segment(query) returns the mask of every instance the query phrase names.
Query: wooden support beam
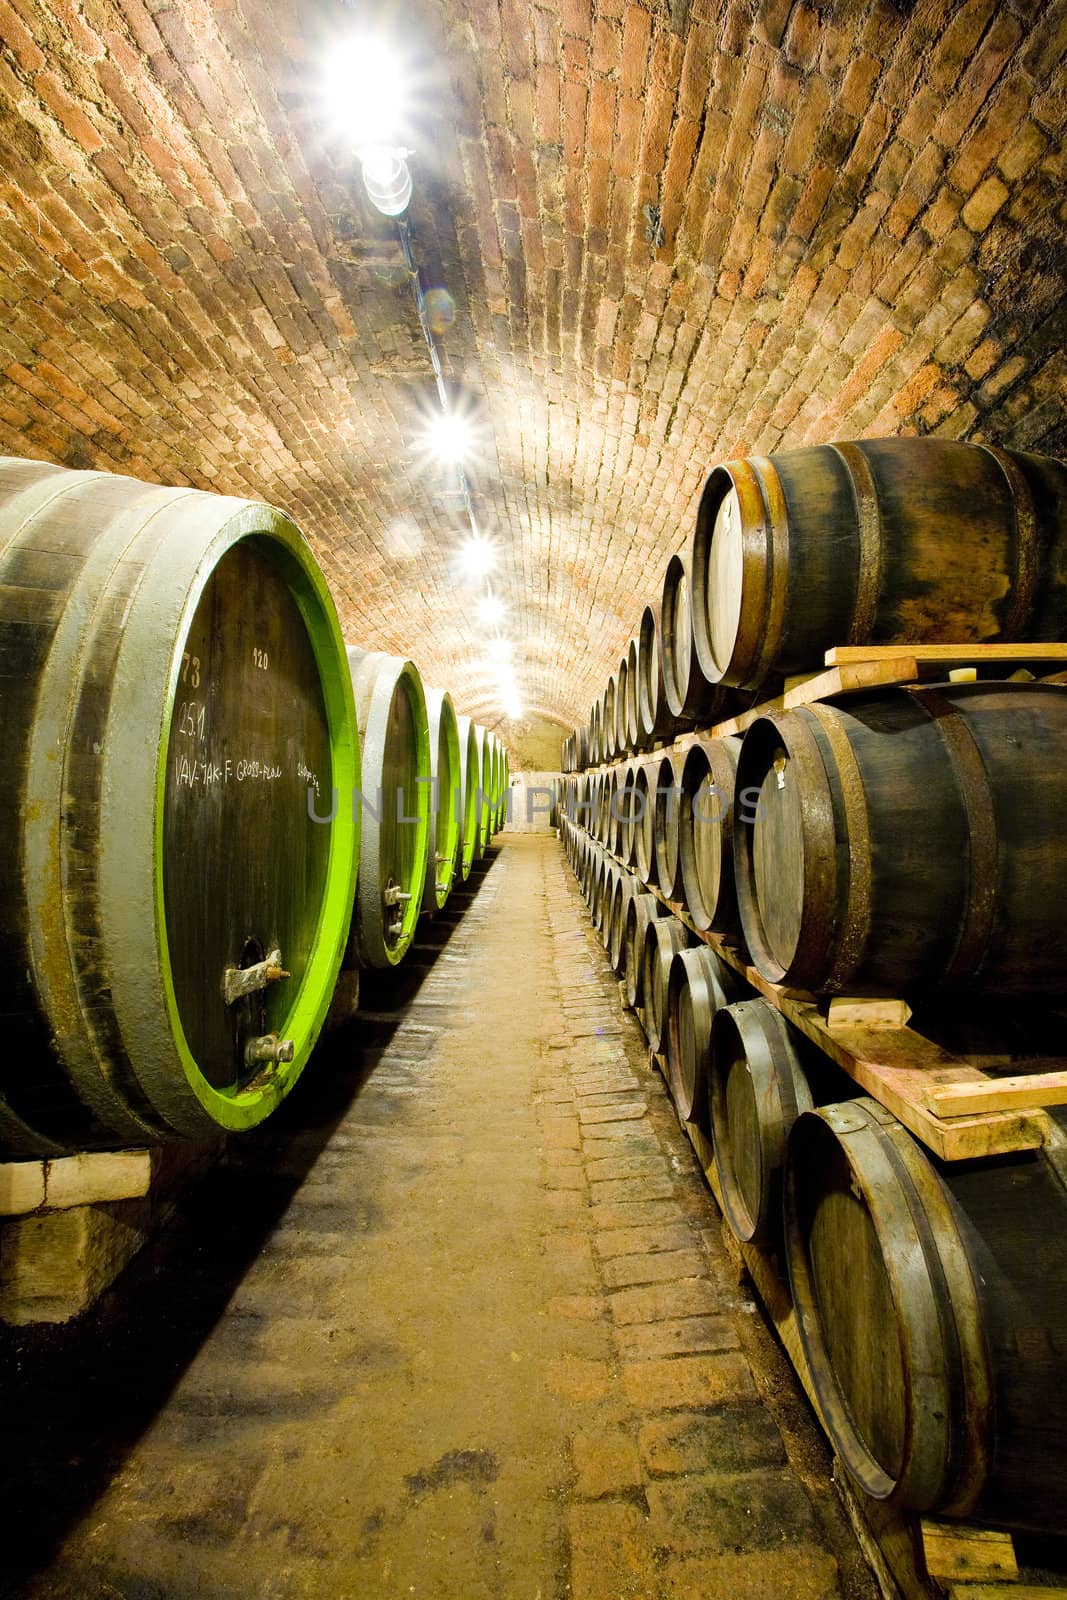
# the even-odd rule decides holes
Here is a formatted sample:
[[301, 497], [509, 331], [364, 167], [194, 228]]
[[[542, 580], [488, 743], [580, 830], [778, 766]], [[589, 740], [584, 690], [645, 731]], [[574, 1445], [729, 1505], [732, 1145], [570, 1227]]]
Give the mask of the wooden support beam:
[[906, 1027], [912, 1015], [911, 1007], [903, 1000], [860, 997], [855, 998], [841, 996], [830, 1000], [827, 1013], [827, 1027], [832, 1030], [845, 1028], [890, 1029]]
[[925, 1098], [929, 1109], [938, 1117], [949, 1118], [998, 1111], [1010, 1111], [1067, 1104], [1067, 1070], [984, 1079], [980, 1082], [933, 1086], [927, 1092]]
[[855, 663], [885, 661], [904, 655], [912, 657], [917, 663], [973, 665], [1007, 663], [1067, 661], [1067, 643], [979, 644], [954, 644], [918, 644], [851, 646], [836, 647], [827, 651], [824, 658], [826, 666], [841, 666]]
[[26, 1215], [41, 1210], [69, 1209], [77, 1206], [140, 1198], [148, 1193], [152, 1176], [152, 1153], [148, 1150], [87, 1152], [44, 1161], [0, 1163], [0, 1216]]
[[762, 716], [771, 712], [792, 710], [841, 694], [913, 681], [920, 675], [914, 655], [897, 651], [876, 660], [862, 660], [838, 666], [805, 678], [786, 692], [765, 702], [738, 717], [716, 725], [711, 731], [718, 738], [742, 733]]
[[1013, 1582], [1018, 1578], [1018, 1567], [1011, 1534], [960, 1524], [947, 1524], [924, 1518], [921, 1523], [922, 1544], [927, 1571], [931, 1577], [945, 1584], [950, 1581], [983, 1582], [994, 1580]]

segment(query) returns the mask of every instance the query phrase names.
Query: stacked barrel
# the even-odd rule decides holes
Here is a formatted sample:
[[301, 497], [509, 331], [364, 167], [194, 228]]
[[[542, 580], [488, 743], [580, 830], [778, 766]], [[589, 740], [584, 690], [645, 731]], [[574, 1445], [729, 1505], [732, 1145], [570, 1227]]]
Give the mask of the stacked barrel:
[[425, 690], [412, 663], [345, 647], [329, 589], [305, 539], [283, 514], [255, 502], [0, 457], [0, 690], [8, 754], [0, 784], [0, 818], [7, 847], [0, 855], [0, 1000], [8, 1046], [0, 1067], [0, 1153], [39, 1157], [118, 1144], [153, 1144], [251, 1128], [275, 1110], [303, 1071], [328, 1013], [343, 963], [393, 966], [409, 947], [420, 910], [437, 911], [503, 822], [507, 757], [492, 733], [461, 727], [447, 693]]
[[565, 741], [561, 836], [602, 942], [659, 1058], [679, 1116], [712, 1166], [727, 1222], [740, 1242], [763, 1252], [792, 1302], [808, 1386], [843, 1465], [864, 1493], [906, 1511], [977, 1519], [1014, 1529], [1059, 1532], [1067, 1521], [1067, 1483], [1057, 1465], [1067, 1442], [1067, 1118], [1052, 1112], [1042, 1149], [963, 1163], [940, 1162], [744, 981], [746, 967], [795, 994], [903, 998], [946, 1009], [952, 996], [1025, 997], [1027, 1009], [1067, 991], [1067, 686], [1026, 673], [889, 687], [739, 718], [793, 676], [818, 672], [831, 646], [1064, 641], [1067, 636], [1067, 468], [1046, 458], [939, 440], [894, 439], [846, 443], [727, 463], [709, 476], [688, 550], [670, 558], [663, 587], [583, 725]]

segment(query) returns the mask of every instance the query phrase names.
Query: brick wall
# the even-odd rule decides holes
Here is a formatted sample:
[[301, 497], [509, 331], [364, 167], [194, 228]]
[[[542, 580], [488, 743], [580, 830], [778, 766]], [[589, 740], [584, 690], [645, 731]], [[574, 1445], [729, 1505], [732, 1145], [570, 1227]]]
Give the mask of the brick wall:
[[[685, 542], [706, 471], [727, 454], [864, 434], [929, 431], [1064, 453], [1063, 127], [1067, 111], [1067, 4], [756, 0], [756, 4], [610, 0], [424, 0], [397, 24], [425, 65], [412, 222], [428, 282], [448, 284], [458, 313], [445, 341], [450, 376], [478, 397], [489, 427], [477, 486], [480, 518], [501, 540], [500, 582], [530, 718], [574, 719], [615, 664], [669, 553]], [[326, 565], [349, 634], [369, 645], [412, 653], [430, 680], [451, 684], [461, 710], [496, 721], [492, 669], [481, 661], [472, 599], [453, 567], [461, 530], [446, 481], [409, 448], [430, 376], [391, 228], [364, 206], [350, 159], [327, 135], [316, 94], [322, 49], [359, 9], [304, 0], [0, 0], [0, 449], [268, 499], [295, 515]]]

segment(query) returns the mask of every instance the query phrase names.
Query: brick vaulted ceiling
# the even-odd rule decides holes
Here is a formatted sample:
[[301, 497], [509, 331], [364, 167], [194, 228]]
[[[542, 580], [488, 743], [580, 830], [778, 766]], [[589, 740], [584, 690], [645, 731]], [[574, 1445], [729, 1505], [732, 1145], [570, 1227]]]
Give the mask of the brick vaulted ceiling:
[[885, 0], [644, 0], [414, 0], [369, 18], [360, 6], [283, 0], [0, 0], [0, 449], [266, 499], [294, 515], [324, 563], [350, 638], [414, 656], [429, 681], [451, 685], [460, 708], [494, 724], [500, 715], [474, 602], [454, 563], [463, 532], [447, 478], [412, 447], [433, 384], [393, 226], [367, 208], [352, 158], [324, 122], [318, 85], [330, 43], [372, 20], [412, 50], [419, 82], [412, 230], [426, 285], [448, 287], [458, 312], [443, 340], [449, 381], [475, 395], [487, 435], [475, 482], [479, 519], [500, 541], [498, 576], [527, 712], [566, 724], [584, 715], [689, 531], [705, 473], [727, 455], [866, 434], [931, 431], [1064, 452], [1063, 128], [1067, 112], [1067, 3]]

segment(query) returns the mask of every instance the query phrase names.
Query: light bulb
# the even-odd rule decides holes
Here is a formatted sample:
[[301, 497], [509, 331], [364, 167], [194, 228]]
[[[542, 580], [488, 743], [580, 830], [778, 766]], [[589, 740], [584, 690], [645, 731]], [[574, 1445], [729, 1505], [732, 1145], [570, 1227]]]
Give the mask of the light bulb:
[[484, 576], [495, 565], [495, 551], [490, 541], [477, 535], [471, 537], [462, 547], [460, 553], [460, 562], [465, 571], [473, 577]]
[[470, 452], [473, 442], [473, 429], [468, 419], [454, 412], [443, 412], [431, 420], [426, 429], [425, 440], [428, 448], [441, 460], [455, 464], [462, 462]]
[[334, 48], [325, 69], [323, 95], [326, 107], [338, 129], [361, 155], [365, 148], [393, 144], [407, 113], [409, 74], [398, 52], [384, 40], [371, 35], [357, 35]]
[[402, 148], [375, 146], [365, 151], [362, 157], [362, 176], [368, 196], [376, 208], [383, 214], [391, 217], [400, 215], [407, 209], [412, 196], [413, 184], [406, 158], [409, 152]]

